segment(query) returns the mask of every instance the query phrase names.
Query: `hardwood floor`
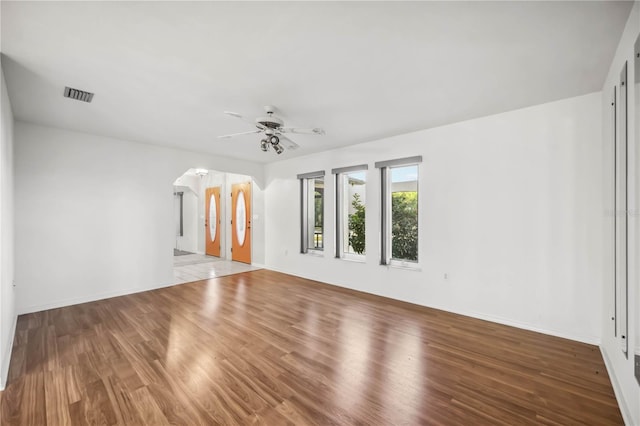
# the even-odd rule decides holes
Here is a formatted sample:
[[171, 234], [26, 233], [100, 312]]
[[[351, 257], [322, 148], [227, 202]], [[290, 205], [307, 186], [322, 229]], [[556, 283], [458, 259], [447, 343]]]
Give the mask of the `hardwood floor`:
[[7, 389], [0, 395], [1, 425], [130, 424], [207, 424], [322, 425], [337, 424], [406, 425], [429, 424], [463, 425], [496, 424], [623, 424], [603, 361], [597, 347], [346, 290], [266, 270], [261, 270], [21, 316], [18, 321]]

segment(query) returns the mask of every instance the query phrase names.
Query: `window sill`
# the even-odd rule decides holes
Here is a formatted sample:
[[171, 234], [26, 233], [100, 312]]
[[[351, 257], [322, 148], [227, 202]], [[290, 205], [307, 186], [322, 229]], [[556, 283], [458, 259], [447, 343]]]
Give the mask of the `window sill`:
[[309, 250], [305, 253], [303, 253], [301, 254], [317, 257], [324, 257], [324, 251], [308, 249]]
[[410, 262], [396, 261], [391, 261], [391, 263], [386, 265], [382, 265], [382, 266], [386, 266], [389, 268], [405, 270], [416, 271], [420, 272], [422, 270], [421, 266], [417, 263]]
[[337, 259], [349, 262], [358, 263], [366, 263], [366, 257], [363, 255], [343, 255], [343, 257], [337, 258]]

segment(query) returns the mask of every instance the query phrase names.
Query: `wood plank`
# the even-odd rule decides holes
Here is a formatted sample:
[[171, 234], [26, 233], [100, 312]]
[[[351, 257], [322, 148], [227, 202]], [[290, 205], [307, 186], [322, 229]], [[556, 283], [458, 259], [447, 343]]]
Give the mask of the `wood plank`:
[[25, 375], [24, 380], [24, 388], [22, 392], [22, 398], [20, 408], [20, 424], [27, 425], [42, 425], [46, 424], [46, 417], [45, 394], [44, 381], [43, 372]]
[[59, 370], [55, 371], [49, 371], [44, 374], [45, 398], [47, 425], [63, 425], [70, 424], [69, 404], [67, 396], [65, 374], [65, 370]]
[[89, 424], [112, 425], [117, 423], [117, 417], [115, 411], [104, 383], [101, 379], [87, 385], [85, 389], [85, 394], [82, 400], [84, 411], [84, 415], [85, 423]]
[[137, 409], [142, 420], [142, 424], [149, 425], [155, 425], [159, 426], [166, 425], [171, 425], [162, 412], [156, 401], [149, 392], [146, 386], [145, 386], [138, 389], [131, 394], [133, 402]]

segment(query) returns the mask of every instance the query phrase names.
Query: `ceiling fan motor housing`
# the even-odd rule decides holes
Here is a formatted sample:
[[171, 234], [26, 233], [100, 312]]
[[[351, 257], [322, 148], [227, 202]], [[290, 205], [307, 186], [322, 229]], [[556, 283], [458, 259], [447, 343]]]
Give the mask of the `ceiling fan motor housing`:
[[281, 127], [283, 125], [283, 121], [279, 118], [274, 116], [271, 114], [267, 115], [269, 116], [263, 117], [259, 117], [256, 119], [256, 123], [261, 125], [267, 128], [273, 129], [277, 129]]

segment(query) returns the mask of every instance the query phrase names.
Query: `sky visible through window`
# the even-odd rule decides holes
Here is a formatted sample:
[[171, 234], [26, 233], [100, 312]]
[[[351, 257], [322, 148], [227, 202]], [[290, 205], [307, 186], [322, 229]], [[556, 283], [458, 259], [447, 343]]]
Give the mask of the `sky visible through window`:
[[361, 181], [365, 181], [366, 179], [366, 171], [362, 171], [358, 172], [354, 172], [348, 173], [348, 177], [352, 179], [356, 179]]
[[409, 167], [405, 167], [391, 168], [391, 178], [392, 182], [402, 182], [417, 181], [417, 166], [411, 166]]

